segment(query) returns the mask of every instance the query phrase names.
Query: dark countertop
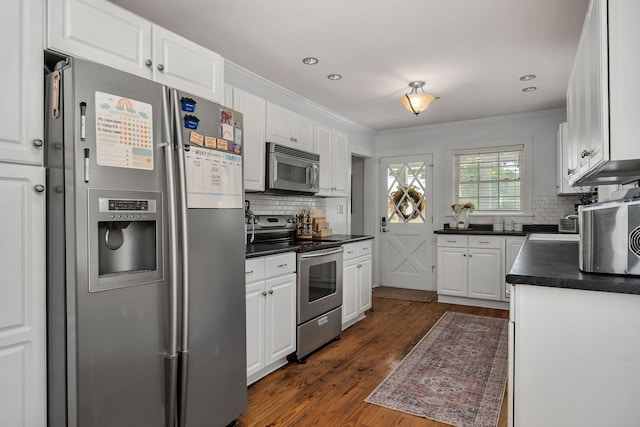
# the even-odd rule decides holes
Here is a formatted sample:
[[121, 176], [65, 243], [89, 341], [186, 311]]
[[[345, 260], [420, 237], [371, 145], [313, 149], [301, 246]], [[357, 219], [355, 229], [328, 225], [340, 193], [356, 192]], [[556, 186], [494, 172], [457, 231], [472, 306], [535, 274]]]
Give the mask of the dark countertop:
[[553, 287], [630, 294], [640, 294], [640, 277], [634, 276], [588, 273], [581, 272], [578, 267], [579, 263], [578, 242], [526, 240], [506, 278], [507, 282], [515, 285], [524, 284]]
[[370, 240], [374, 239], [374, 236], [366, 235], [356, 235], [334, 234], [334, 235], [323, 237], [317, 237], [312, 239], [313, 241], [334, 242], [339, 242], [344, 244], [359, 241]]
[[[300, 247], [294, 242], [278, 242], [276, 243], [254, 243], [246, 245], [246, 259], [257, 257], [272, 255], [288, 252], [296, 252]], [[306, 243], [310, 241], [316, 242], [333, 243], [337, 245], [359, 241], [370, 240], [374, 239], [374, 236], [364, 235], [333, 235], [331, 236], [322, 237], [302, 241]]]
[[523, 225], [523, 231], [519, 232], [513, 231], [493, 231], [493, 224], [470, 224], [470, 228], [461, 230], [459, 229], [452, 229], [448, 227], [448, 224], [445, 224], [443, 229], [434, 230], [434, 234], [446, 234], [485, 235], [508, 236], [525, 236], [529, 233], [535, 232], [542, 233], [557, 233], [558, 229], [557, 225], [537, 224], [527, 224]]

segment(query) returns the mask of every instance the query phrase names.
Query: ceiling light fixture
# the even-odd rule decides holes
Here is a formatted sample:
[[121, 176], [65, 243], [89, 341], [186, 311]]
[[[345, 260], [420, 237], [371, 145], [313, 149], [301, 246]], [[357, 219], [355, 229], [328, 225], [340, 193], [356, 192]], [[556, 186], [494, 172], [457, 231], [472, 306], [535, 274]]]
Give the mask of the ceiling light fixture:
[[536, 75], [532, 74], [527, 74], [529, 75], [524, 75], [520, 77], [520, 80], [523, 81], [528, 81], [532, 80], [536, 78]]
[[317, 58], [313, 57], [307, 57], [302, 60], [302, 62], [305, 64], [310, 65], [314, 65], [318, 63], [319, 61]]
[[342, 76], [339, 74], [330, 74], [326, 77], [330, 80], [338, 80], [342, 79]]
[[[439, 97], [425, 93], [423, 89], [422, 89], [425, 84], [425, 81], [414, 81], [409, 83], [409, 87], [411, 87], [411, 92], [405, 95], [401, 98], [401, 102], [406, 109], [417, 116], [423, 111], [427, 109], [434, 100], [439, 99]], [[421, 93], [417, 92], [420, 88]]]
[[537, 87], [536, 87], [530, 86], [532, 87], [527, 87], [522, 89], [523, 92], [533, 92], [537, 90]]

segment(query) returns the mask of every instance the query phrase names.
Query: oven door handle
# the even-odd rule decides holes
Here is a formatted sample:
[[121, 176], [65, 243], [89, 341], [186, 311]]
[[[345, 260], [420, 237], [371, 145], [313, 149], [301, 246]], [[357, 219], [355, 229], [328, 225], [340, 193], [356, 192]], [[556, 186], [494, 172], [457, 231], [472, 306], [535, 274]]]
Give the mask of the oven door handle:
[[339, 253], [343, 252], [343, 248], [341, 246], [340, 248], [327, 250], [322, 250], [312, 251], [308, 253], [302, 254], [298, 254], [301, 259], [311, 258], [328, 255]]

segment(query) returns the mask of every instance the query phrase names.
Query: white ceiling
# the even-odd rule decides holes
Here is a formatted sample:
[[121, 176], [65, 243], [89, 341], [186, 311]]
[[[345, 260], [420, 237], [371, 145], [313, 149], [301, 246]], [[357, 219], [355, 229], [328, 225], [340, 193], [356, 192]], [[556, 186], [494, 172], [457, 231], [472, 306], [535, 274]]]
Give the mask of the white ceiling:
[[[378, 130], [392, 129], [560, 108], [564, 108], [567, 82], [589, 0], [249, 0], [110, 0], [217, 53], [227, 59], [269, 80], [354, 121]], [[441, 97], [416, 118], [400, 104], [399, 98], [409, 91], [408, 83], [414, 80], [426, 80], [425, 91]], [[302, 59], [308, 56], [318, 57], [319, 63], [313, 66], [303, 64]], [[519, 76], [533, 73], [538, 77], [530, 82], [521, 82]], [[329, 81], [326, 76], [337, 72], [344, 77], [338, 81]], [[531, 93], [521, 92], [526, 86], [536, 86], [538, 90]]]

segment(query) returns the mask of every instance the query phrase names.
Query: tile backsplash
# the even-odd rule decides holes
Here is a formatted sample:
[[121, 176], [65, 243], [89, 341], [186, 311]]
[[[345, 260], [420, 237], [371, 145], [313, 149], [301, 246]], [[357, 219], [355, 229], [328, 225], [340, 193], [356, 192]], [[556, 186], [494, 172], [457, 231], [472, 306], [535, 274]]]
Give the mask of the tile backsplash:
[[265, 194], [259, 193], [245, 193], [245, 200], [249, 200], [251, 205], [251, 209], [255, 215], [289, 215], [298, 214], [303, 209], [309, 210], [312, 209], [326, 209], [326, 203], [324, 198], [310, 196], [294, 195], [290, 196]]
[[575, 205], [580, 202], [578, 196], [534, 196], [532, 201], [533, 203], [533, 210], [532, 224], [557, 224], [560, 217], [566, 214], [575, 214]]

